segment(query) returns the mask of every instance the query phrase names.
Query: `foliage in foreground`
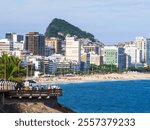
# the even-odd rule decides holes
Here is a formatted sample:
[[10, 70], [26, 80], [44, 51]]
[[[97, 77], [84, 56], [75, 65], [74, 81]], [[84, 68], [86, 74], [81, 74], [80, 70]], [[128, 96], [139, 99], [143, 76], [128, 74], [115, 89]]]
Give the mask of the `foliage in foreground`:
[[25, 68], [21, 66], [21, 60], [18, 58], [14, 56], [9, 56], [6, 54], [4, 52], [0, 58], [0, 78], [6, 80], [17, 81], [22, 80], [25, 75]]

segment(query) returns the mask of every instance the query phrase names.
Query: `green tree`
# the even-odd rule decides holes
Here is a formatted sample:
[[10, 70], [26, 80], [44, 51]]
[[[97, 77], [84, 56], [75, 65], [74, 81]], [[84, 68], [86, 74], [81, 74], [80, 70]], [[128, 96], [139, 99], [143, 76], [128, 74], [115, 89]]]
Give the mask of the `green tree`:
[[4, 52], [0, 58], [0, 77], [5, 80], [17, 80], [17, 79], [22, 77], [23, 75], [24, 77], [25, 72], [25, 68], [21, 67], [21, 60], [16, 57], [13, 56], [9, 56], [6, 54]]

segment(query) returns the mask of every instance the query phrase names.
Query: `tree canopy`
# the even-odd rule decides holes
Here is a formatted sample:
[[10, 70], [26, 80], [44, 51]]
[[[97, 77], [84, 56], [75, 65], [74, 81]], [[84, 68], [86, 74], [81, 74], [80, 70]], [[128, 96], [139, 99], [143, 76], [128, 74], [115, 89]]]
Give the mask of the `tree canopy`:
[[1, 79], [14, 81], [18, 79], [18, 78], [22, 78], [25, 74], [25, 68], [21, 66], [21, 60], [14, 56], [9, 56], [6, 54], [4, 52], [0, 58], [0, 77]]

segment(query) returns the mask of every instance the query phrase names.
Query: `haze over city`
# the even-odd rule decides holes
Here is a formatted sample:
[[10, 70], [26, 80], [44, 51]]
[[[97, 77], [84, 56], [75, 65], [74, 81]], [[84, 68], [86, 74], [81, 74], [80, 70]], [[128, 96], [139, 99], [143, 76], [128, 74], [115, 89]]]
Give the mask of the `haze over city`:
[[0, 14], [1, 18], [0, 23], [0, 38], [3, 38], [6, 32], [16, 32], [21, 34], [25, 34], [30, 31], [37, 31], [43, 33], [45, 33], [46, 28], [53, 18], [57, 17], [63, 19], [84, 30], [91, 33], [98, 39], [106, 44], [112, 44], [120, 42], [133, 40], [137, 36], [141, 36], [150, 37], [149, 23], [150, 19], [150, 12], [149, 8], [150, 0], [121, 0], [123, 1], [117, 0], [76, 0], [20, 0], [22, 1], [16, 0], [6, 0], [1, 2]]

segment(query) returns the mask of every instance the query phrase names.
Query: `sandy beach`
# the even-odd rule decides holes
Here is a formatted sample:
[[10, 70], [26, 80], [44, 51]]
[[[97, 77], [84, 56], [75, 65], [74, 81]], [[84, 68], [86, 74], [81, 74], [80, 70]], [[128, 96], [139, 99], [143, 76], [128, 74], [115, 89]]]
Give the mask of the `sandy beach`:
[[81, 82], [86, 81], [84, 82], [88, 81], [86, 82], [91, 81], [104, 81], [119, 80], [133, 80], [146, 79], [150, 79], [150, 74], [140, 73], [124, 73], [120, 74], [116, 73], [111, 73], [113, 74], [100, 74], [86, 75], [78, 76], [80, 75], [68, 76], [60, 76], [51, 78], [49, 77], [43, 77], [43, 78], [41, 77], [36, 79], [37, 82], [50, 82], [54, 83], [52, 82], [56, 83], [61, 82], [65, 83], [70, 82]]

